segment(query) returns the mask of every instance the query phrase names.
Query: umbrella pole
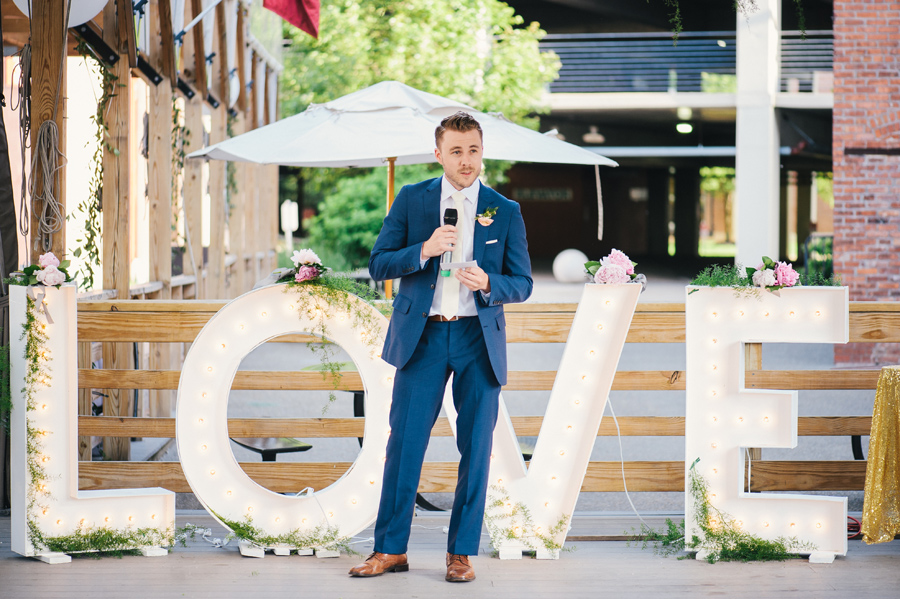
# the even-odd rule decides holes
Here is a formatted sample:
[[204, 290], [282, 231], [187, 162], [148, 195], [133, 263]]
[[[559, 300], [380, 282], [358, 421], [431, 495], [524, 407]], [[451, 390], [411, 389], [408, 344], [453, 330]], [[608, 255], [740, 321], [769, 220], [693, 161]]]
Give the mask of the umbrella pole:
[[[395, 166], [396, 157], [390, 157], [386, 159], [388, 164], [387, 204], [386, 215], [390, 210], [393, 202], [394, 196]], [[385, 296], [388, 300], [392, 298], [392, 279], [386, 280], [384, 286]]]

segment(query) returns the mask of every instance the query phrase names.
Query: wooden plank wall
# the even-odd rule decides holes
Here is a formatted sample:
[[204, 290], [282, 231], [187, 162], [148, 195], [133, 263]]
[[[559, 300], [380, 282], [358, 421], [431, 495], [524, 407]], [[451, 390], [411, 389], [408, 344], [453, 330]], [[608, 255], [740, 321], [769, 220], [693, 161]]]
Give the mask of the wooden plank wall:
[[[184, 344], [191, 342], [224, 301], [204, 301], [96, 301], [79, 303], [78, 330], [79, 342], [105, 343], [140, 342]], [[864, 488], [865, 461], [756, 461], [752, 465], [752, 487], [760, 491], [858, 490]], [[747, 388], [813, 390], [836, 389], [875, 389], [879, 370], [815, 370], [784, 371], [760, 370], [762, 345], [748, 345]], [[179, 463], [113, 462], [80, 463], [79, 477], [81, 489], [129, 488], [158, 485], [177, 492], [190, 492]], [[565, 343], [575, 314], [576, 304], [523, 304], [506, 307], [509, 343]], [[241, 419], [229, 419], [229, 435], [237, 437], [362, 437], [364, 420], [360, 418]], [[241, 463], [246, 473], [262, 485], [276, 492], [295, 492], [307, 487], [322, 488], [338, 479], [351, 463], [313, 463]], [[639, 304], [627, 339], [629, 343], [684, 343], [685, 334], [684, 304]], [[850, 311], [851, 342], [900, 342], [900, 303], [853, 302]], [[110, 438], [146, 437], [171, 438], [176, 434], [174, 418], [82, 417], [78, 420], [80, 435]], [[80, 369], [79, 389], [105, 388], [112, 384], [124, 389], [176, 390], [180, 374], [179, 370], [126, 370]], [[683, 463], [679, 461], [628, 462], [624, 463], [629, 491], [683, 491]], [[316, 372], [240, 371], [234, 379], [232, 389], [285, 390], [327, 390], [331, 386]], [[799, 418], [800, 436], [868, 436], [872, 417], [836, 415]], [[686, 379], [684, 371], [617, 371], [612, 390], [684, 391]], [[684, 436], [684, 417], [631, 416], [618, 418], [623, 436]], [[591, 462], [581, 491], [623, 491], [621, 465], [617, 462]], [[422, 492], [451, 492], [455, 485], [456, 463], [426, 463], [419, 486]], [[504, 390], [551, 390], [556, 371], [512, 371]], [[518, 436], [537, 436], [543, 417], [512, 417]], [[359, 374], [347, 373], [338, 388], [349, 391], [361, 387]], [[612, 436], [617, 434], [612, 420], [603, 420], [597, 436]], [[432, 436], [451, 436], [447, 419], [439, 419]], [[291, 335], [278, 341], [306, 341], [310, 337]]]

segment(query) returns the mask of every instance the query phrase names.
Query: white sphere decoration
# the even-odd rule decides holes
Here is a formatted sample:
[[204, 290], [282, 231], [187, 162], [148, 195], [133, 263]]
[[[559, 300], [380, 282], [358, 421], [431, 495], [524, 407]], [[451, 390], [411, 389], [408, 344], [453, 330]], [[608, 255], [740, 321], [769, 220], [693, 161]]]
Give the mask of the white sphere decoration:
[[582, 251], [575, 249], [566, 249], [559, 253], [553, 261], [552, 270], [555, 279], [561, 283], [582, 283], [587, 281], [584, 265], [588, 258]]
[[[108, 2], [108, 0], [72, 0], [71, 7], [69, 10], [69, 18], [68, 27], [71, 28], [82, 24], [90, 20], [100, 13]], [[36, 0], [13, 0], [13, 2], [22, 14], [30, 18], [30, 3]]]

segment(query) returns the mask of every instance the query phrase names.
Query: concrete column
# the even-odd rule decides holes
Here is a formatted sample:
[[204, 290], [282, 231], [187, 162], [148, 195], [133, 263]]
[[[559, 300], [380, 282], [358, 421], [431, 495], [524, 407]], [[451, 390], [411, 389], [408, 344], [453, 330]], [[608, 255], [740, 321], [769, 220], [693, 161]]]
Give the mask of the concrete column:
[[737, 255], [736, 262], [755, 265], [764, 254], [774, 258], [779, 252], [779, 138], [774, 105], [778, 86], [780, 54], [780, 0], [757, 0], [759, 10], [746, 18], [742, 13], [737, 16], [736, 39], [737, 52], [736, 177]]

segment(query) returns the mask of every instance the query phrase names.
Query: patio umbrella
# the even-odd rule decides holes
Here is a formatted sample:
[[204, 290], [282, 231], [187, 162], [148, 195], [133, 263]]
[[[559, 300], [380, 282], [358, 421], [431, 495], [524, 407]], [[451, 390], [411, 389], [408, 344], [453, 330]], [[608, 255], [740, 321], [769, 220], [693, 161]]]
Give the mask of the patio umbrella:
[[484, 158], [510, 161], [617, 166], [616, 162], [580, 147], [515, 124], [501, 115], [484, 113], [464, 104], [416, 89], [395, 81], [385, 81], [324, 104], [313, 104], [303, 112], [194, 152], [188, 157], [292, 166], [325, 167], [367, 167], [382, 166], [393, 158], [396, 165], [434, 162], [433, 131], [443, 118], [459, 111], [466, 111], [476, 118], [482, 126], [484, 137]]
[[[464, 104], [416, 89], [396, 81], [385, 81], [323, 104], [313, 104], [303, 112], [280, 120], [189, 154], [187, 158], [199, 158], [291, 166], [322, 167], [363, 167], [388, 166], [387, 206], [389, 211], [394, 195], [394, 164], [414, 164], [434, 162], [434, 131], [442, 119], [459, 111], [466, 111], [478, 120], [483, 130], [485, 159], [527, 162], [594, 165], [598, 196], [598, 238], [602, 238], [603, 216], [598, 165], [618, 166], [613, 160], [551, 136], [517, 125], [499, 114], [484, 113]], [[385, 291], [390, 298], [390, 285], [386, 283]]]

